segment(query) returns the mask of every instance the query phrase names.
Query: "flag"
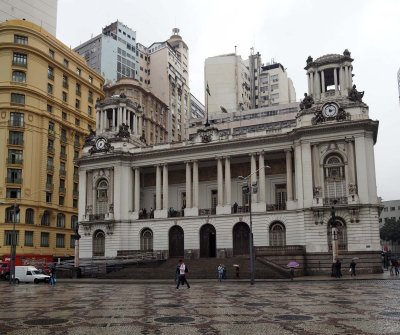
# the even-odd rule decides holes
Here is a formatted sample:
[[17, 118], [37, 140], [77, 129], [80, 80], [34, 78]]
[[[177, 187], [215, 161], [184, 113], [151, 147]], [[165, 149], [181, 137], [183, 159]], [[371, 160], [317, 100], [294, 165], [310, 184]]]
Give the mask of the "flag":
[[207, 81], [206, 91], [209, 96], [211, 96], [208, 84], [208, 83]]

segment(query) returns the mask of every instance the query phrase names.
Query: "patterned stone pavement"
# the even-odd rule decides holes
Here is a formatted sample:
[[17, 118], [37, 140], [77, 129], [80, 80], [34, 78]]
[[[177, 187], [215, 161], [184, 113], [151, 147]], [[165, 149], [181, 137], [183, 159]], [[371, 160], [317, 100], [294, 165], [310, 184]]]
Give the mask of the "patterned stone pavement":
[[252, 287], [247, 283], [224, 282], [218, 283], [213, 281], [197, 283], [193, 281], [190, 289], [185, 288], [176, 289], [173, 283], [151, 284], [108, 284], [66, 283], [60, 282], [54, 288], [44, 284], [22, 284], [14, 286], [0, 282], [0, 334], [38, 334], [42, 335], [53, 334], [111, 334], [204, 335], [267, 334], [282, 335], [291, 334], [306, 335], [335, 334], [339, 335], [352, 334], [400, 334], [400, 307], [397, 293], [400, 285], [400, 281], [392, 280], [361, 280], [350, 281], [258, 282]]

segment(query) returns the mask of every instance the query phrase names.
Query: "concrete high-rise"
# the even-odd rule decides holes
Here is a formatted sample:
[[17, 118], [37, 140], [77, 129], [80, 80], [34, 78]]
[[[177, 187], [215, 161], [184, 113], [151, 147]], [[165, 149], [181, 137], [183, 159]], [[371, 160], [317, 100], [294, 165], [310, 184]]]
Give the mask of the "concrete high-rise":
[[57, 10], [58, 0], [37, 0], [33, 1], [19, 0], [0, 0], [0, 22], [17, 19], [26, 20], [34, 23], [46, 30], [54, 36], [56, 35], [57, 23]]
[[[16, 223], [18, 254], [52, 255], [56, 257], [74, 256], [74, 229], [78, 223], [78, 168], [74, 160], [79, 158], [82, 146], [90, 128], [95, 129], [95, 102], [105, 96], [102, 89], [104, 79], [87, 66], [84, 59], [39, 26], [31, 22], [20, 20], [11, 20], [0, 24], [0, 62], [2, 66], [0, 73], [0, 153], [0, 242], [0, 255], [9, 255], [13, 231], [13, 224]], [[19, 204], [20, 213], [14, 215], [13, 204]]]
[[95, 70], [104, 77], [107, 83], [114, 83], [121, 78], [128, 78], [137, 79], [137, 70], [138, 64], [136, 48], [136, 32], [117, 20], [103, 29], [101, 34], [78, 46], [74, 50], [86, 59], [88, 66]]

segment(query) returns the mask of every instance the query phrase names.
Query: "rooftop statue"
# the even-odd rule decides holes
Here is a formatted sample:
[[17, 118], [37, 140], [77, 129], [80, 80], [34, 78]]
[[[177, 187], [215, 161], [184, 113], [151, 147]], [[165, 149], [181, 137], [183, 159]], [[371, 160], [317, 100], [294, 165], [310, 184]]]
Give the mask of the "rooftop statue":
[[313, 97], [310, 95], [309, 97], [306, 92], [305, 94], [304, 92], [304, 98], [300, 103], [300, 110], [307, 109], [311, 108], [314, 103]]
[[124, 138], [128, 138], [130, 137], [129, 126], [127, 124], [123, 123], [119, 127], [119, 131], [116, 136], [119, 137]]
[[357, 101], [361, 102], [364, 94], [364, 91], [360, 92], [356, 89], [356, 85], [353, 85], [353, 86], [349, 93], [348, 98], [353, 101]]

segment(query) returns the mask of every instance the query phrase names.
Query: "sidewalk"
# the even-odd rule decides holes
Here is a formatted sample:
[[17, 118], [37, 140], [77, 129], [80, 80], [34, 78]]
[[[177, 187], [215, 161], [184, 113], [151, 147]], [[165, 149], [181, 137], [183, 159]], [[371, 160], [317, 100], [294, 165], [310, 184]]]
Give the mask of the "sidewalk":
[[[123, 279], [91, 278], [79, 278], [75, 279], [65, 278], [61, 278], [57, 279], [57, 283], [85, 284], [174, 284], [174, 278], [168, 279]], [[293, 282], [309, 282], [338, 281], [336, 282], [345, 281], [368, 280], [400, 280], [400, 276], [390, 276], [389, 271], [385, 271], [380, 274], [362, 274], [352, 277], [346, 273], [341, 279], [334, 278], [328, 275], [310, 276], [295, 277]], [[284, 279], [259, 279], [255, 278], [255, 283], [284, 282], [291, 282], [290, 278]], [[214, 282], [217, 283], [217, 279], [191, 279], [189, 276], [189, 283], [210, 283]], [[222, 282], [231, 283], [239, 283], [248, 284], [251, 279], [227, 279]]]

